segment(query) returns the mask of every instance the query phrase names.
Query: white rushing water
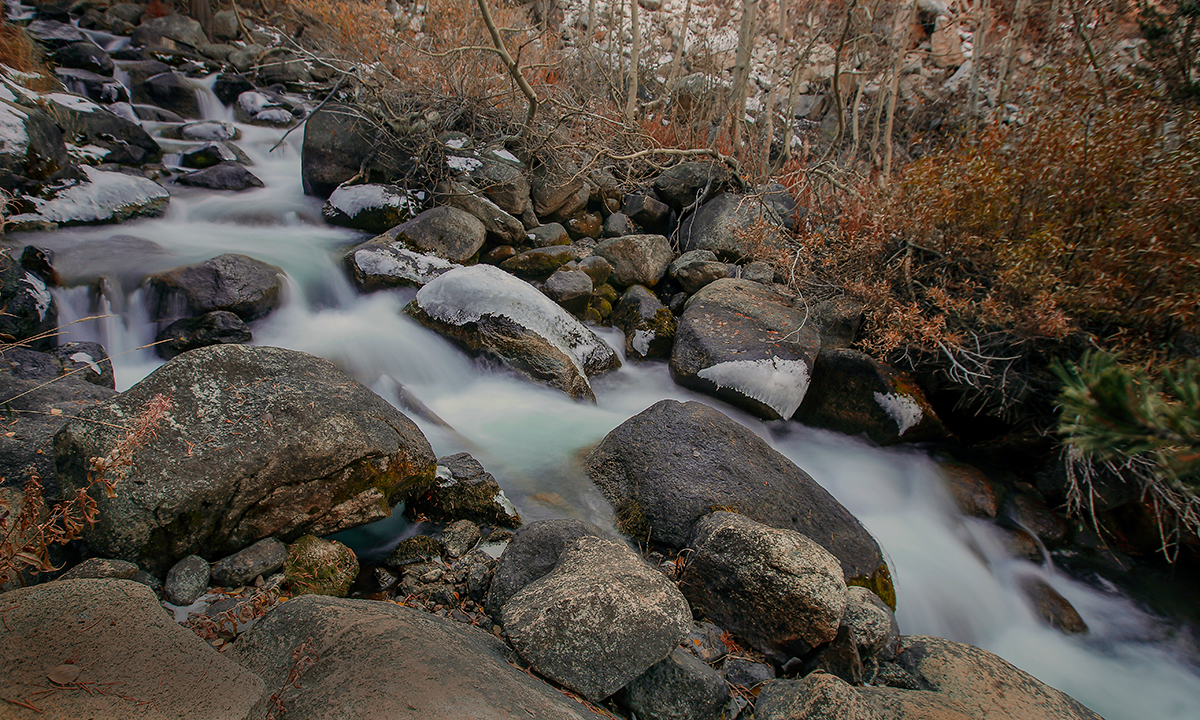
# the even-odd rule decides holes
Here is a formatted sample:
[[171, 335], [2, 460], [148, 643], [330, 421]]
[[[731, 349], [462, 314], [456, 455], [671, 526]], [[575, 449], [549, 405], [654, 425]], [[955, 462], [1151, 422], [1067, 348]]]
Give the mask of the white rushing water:
[[[664, 397], [711, 403], [757, 432], [809, 473], [848, 507], [880, 541], [894, 569], [900, 627], [905, 634], [932, 634], [985, 647], [1085, 703], [1110, 720], [1193, 718], [1200, 703], [1200, 680], [1189, 632], [1172, 621], [1156, 617], [1115, 591], [1081, 584], [1052, 569], [1008, 557], [985, 523], [960, 516], [944, 493], [935, 464], [918, 450], [880, 450], [850, 438], [787, 423], [768, 424], [672, 384], [664, 363], [629, 364], [592, 382], [599, 402], [589, 406], [471, 359], [400, 313], [413, 289], [358, 296], [346, 280], [340, 263], [342, 251], [364, 236], [324, 224], [318, 201], [301, 194], [298, 132], [271, 154], [281, 130], [241, 126], [244, 136], [239, 142], [267, 187], [235, 194], [171, 186], [172, 202], [165, 217], [109, 226], [10, 236], [4, 241], [12, 247], [32, 243], [54, 249], [61, 273], [76, 286], [55, 290], [63, 323], [90, 315], [113, 313], [118, 317], [72, 325], [68, 339], [99, 340], [113, 353], [119, 388], [130, 387], [162, 362], [140, 347], [155, 336], [137, 285], [146, 274], [233, 251], [280, 266], [289, 278], [284, 304], [274, 315], [253, 325], [256, 343], [297, 349], [327, 358], [395, 403], [398, 382], [455, 430], [417, 420], [439, 455], [469, 450], [495, 475], [527, 521], [552, 517], [576, 517], [612, 527], [611, 509], [579, 468], [578, 456], [618, 424]], [[1036, 622], [1014, 580], [1029, 574], [1039, 576], [1072, 602], [1092, 629], [1087, 635], [1067, 637]], [[599, 330], [613, 347], [621, 347], [619, 332]], [[228, 120], [224, 110], [205, 102], [209, 112]], [[388, 543], [387, 531], [376, 529], [377, 543]], [[169, 153], [182, 146], [163, 141]]]

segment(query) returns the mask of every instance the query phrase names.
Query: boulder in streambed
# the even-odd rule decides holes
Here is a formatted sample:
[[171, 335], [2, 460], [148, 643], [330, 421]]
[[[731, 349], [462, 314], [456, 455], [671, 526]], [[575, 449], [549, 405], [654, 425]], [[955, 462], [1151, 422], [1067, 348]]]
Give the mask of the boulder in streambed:
[[[268, 690], [258, 676], [216, 650], [166, 614], [152, 590], [131, 580], [83, 579], [51, 582], [4, 593], [4, 642], [0, 644], [0, 696], [37, 706], [45, 717], [63, 718], [204, 717], [237, 720], [259, 716], [251, 712]], [[47, 692], [54, 681], [60, 691]], [[5, 703], [12, 712], [17, 712], [16, 705]], [[89, 693], [76, 688], [97, 688]]]
[[0, 309], [0, 336], [7, 342], [23, 343], [36, 350], [48, 350], [56, 344], [56, 339], [52, 334], [58, 323], [58, 310], [57, 305], [45, 281], [37, 274], [20, 265], [7, 248], [0, 248]]
[[162, 215], [169, 201], [169, 192], [157, 183], [142, 176], [99, 170], [88, 166], [80, 167], [84, 180], [64, 180], [50, 190], [46, 198], [29, 196], [25, 198], [32, 206], [30, 211], [9, 217], [8, 222], [19, 226], [37, 223], [53, 223], [59, 225], [99, 224], [120, 222], [135, 217]]
[[403, 243], [415, 251], [429, 254], [459, 263], [473, 261], [486, 239], [485, 225], [477, 217], [455, 207], [439, 206], [422, 212], [406, 222], [391, 228], [374, 240]]
[[332, 192], [322, 209], [323, 217], [331, 224], [374, 233], [381, 233], [410, 219], [419, 212], [426, 198], [424, 191], [412, 192], [399, 186], [375, 184], [349, 185], [342, 184]]
[[676, 383], [717, 397], [766, 419], [790, 418], [803, 401], [809, 385], [813, 363], [820, 346], [820, 335], [806, 319], [806, 309], [794, 307], [790, 299], [769, 287], [752, 281], [728, 278], [707, 284], [688, 300], [679, 323], [671, 358], [671, 371]]
[[347, 252], [343, 260], [356, 286], [363, 292], [370, 292], [389, 287], [420, 286], [453, 269], [461, 266], [439, 257], [416, 252], [406, 247], [400, 242], [392, 242], [385, 239], [376, 239], [357, 246]]
[[100, 158], [102, 162], [136, 165], [159, 161], [162, 156], [161, 147], [142, 127], [81, 96], [64, 93], [48, 93], [41, 96], [44, 107], [62, 130], [64, 138], [79, 145], [90, 144], [105, 151]]
[[69, 160], [61, 131], [51, 117], [43, 110], [19, 106], [4, 100], [0, 100], [0, 154], [0, 187], [10, 192], [17, 192], [29, 185], [46, 181], [69, 165]]
[[484, 194], [482, 190], [467, 182], [444, 181], [437, 186], [436, 195], [439, 203], [456, 207], [471, 214], [483, 223], [488, 236], [499, 243], [516, 245], [521, 243], [526, 233], [520, 220], [506, 212]]
[[437, 482], [425, 493], [408, 501], [406, 510], [410, 516], [424, 516], [434, 522], [448, 522], [465, 519], [489, 526], [518, 527], [522, 524], [521, 518], [493, 476], [471, 455], [464, 452], [438, 459]]
[[393, 504], [407, 495], [422, 491], [434, 480], [435, 460], [430, 446], [415, 424], [392, 406], [324, 360], [299, 352], [277, 348], [216, 344], [179, 355], [127, 391], [85, 410], [54, 437], [55, 473], [68, 492], [87, 485], [93, 458], [116, 457], [128, 434], [121, 427], [132, 425], [156, 396], [163, 395], [171, 405], [133, 453], [135, 462], [109, 471], [117, 482], [113, 498], [93, 487], [99, 506], [99, 521], [84, 534], [97, 554], [134, 561], [151, 572], [162, 572], [176, 560], [193, 553], [212, 559], [224, 557], [268, 536], [289, 540], [305, 534], [323, 535], [389, 516]]
[[[480, 629], [391, 603], [304, 595], [279, 605], [237, 639], [232, 658], [264, 679], [267, 688], [279, 689], [278, 698], [290, 720], [316, 720], [329, 717], [392, 718], [419, 720], [461, 720], [465, 718], [521, 717], [530, 720], [582, 720], [595, 716], [561, 692], [510, 664], [513, 652], [501, 641]], [[308, 660], [298, 666], [293, 659], [298, 647]]]
[[302, 149], [302, 179], [305, 193], [326, 199], [338, 186], [365, 171], [368, 182], [392, 182], [405, 175], [399, 159], [401, 154], [393, 151], [383, 137], [383, 131], [377, 127], [374, 121], [350, 105], [331, 102], [312, 114], [306, 121]]
[[607, 533], [591, 523], [573, 519], [560, 518], [534, 522], [524, 526], [513, 535], [499, 560], [486, 600], [485, 607], [490, 615], [497, 617], [506, 602], [527, 585], [550, 573], [558, 565], [560, 556], [579, 538], [584, 536], [607, 537]]
[[194, 316], [215, 311], [229, 311], [247, 322], [266, 316], [278, 305], [283, 288], [282, 269], [243, 255], [224, 254], [198, 264], [186, 266], [153, 276], [148, 280], [153, 293], [157, 319], [177, 319], [180, 306], [186, 315]]
[[846, 604], [846, 587], [839, 561], [819, 544], [792, 530], [772, 528], [735, 513], [717, 512], [705, 516], [696, 526], [691, 555], [680, 578], [680, 587], [693, 607], [758, 650], [783, 661], [790, 657], [802, 657], [813, 649], [836, 638]]
[[622, 295], [611, 319], [614, 325], [622, 329], [625, 336], [625, 350], [627, 358], [640, 359], [669, 357], [677, 329], [677, 319], [652, 292], [640, 285], [633, 285]]
[[501, 624], [512, 645], [538, 672], [573, 689], [595, 702], [609, 696], [670, 654], [692, 629], [691, 609], [674, 584], [617, 539], [584, 535], [567, 547], [550, 573], [524, 587], [504, 603], [500, 613]]
[[614, 269], [611, 278], [614, 285], [626, 287], [634, 284], [652, 288], [664, 276], [674, 256], [669, 241], [662, 235], [650, 234], [646, 235], [629, 235], [607, 239], [596, 246], [594, 253], [608, 260]]
[[794, 417], [798, 422], [851, 435], [864, 434], [874, 442], [883, 445], [945, 438], [946, 431], [936, 413], [912, 378], [858, 351], [847, 349], [821, 350], [817, 356], [808, 390]]
[[770, 527], [793, 530], [816, 542], [839, 559], [846, 583], [866, 586], [893, 605], [895, 600], [890, 574], [877, 543], [856, 518], [806, 473], [748, 429], [703, 403], [663, 400], [614, 428], [585, 458], [585, 469], [616, 510], [619, 528], [628, 535], [651, 540], [673, 548], [689, 547], [699, 519], [716, 510], [731, 510]]
[[222, 162], [216, 165], [182, 175], [175, 180], [178, 184], [215, 190], [241, 191], [249, 189], [264, 187], [263, 181], [243, 166], [235, 162]]
[[543, 382], [576, 398], [595, 399], [587, 377], [619, 367], [620, 362], [615, 352], [590, 330], [551, 300], [528, 284], [492, 266], [480, 265], [451, 270], [423, 287], [405, 310], [411, 317], [470, 351], [497, 357], [509, 367], [533, 380]]

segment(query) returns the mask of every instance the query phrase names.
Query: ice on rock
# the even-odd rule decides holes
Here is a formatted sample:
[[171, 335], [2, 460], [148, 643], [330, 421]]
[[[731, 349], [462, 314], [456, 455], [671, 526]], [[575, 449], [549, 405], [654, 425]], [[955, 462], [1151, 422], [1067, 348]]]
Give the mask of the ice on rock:
[[873, 395], [876, 402], [898, 425], [898, 435], [903, 436], [907, 430], [917, 425], [923, 419], [923, 411], [916, 399], [908, 395], [896, 393], [883, 394], [876, 391]]
[[480, 160], [475, 158], [456, 156], [449, 156], [446, 158], [447, 166], [456, 171], [461, 172], [471, 172], [481, 167], [484, 163]]
[[29, 140], [25, 125], [25, 121], [28, 116], [23, 112], [5, 104], [0, 104], [0, 154], [24, 154], [28, 148]]
[[404, 190], [375, 184], [366, 185], [340, 186], [333, 191], [328, 200], [329, 205], [352, 219], [365, 209], [385, 207], [405, 208], [409, 215], [416, 215], [420, 210], [420, 203], [416, 197]]
[[64, 93], [50, 93], [40, 96], [62, 107], [79, 112], [93, 112], [101, 110], [101, 106], [86, 98], [76, 95]]
[[655, 333], [651, 331], [637, 329], [634, 333], [634, 337], [631, 343], [632, 347], [640, 354], [645, 356], [649, 350], [650, 343], [655, 337]]
[[727, 361], [700, 370], [697, 375], [716, 384], [718, 388], [730, 388], [773, 409], [783, 418], [790, 418], [801, 404], [807, 391], [810, 379], [808, 364], [801, 360], [785, 360], [773, 355], [771, 359]]
[[360, 248], [354, 252], [354, 262], [364, 276], [368, 276], [397, 278], [416, 285], [426, 284], [442, 274], [459, 266], [439, 257], [420, 254], [407, 249], [392, 245], [386, 249], [375, 247]]
[[253, 91], [247, 91], [240, 94], [237, 99], [237, 104], [247, 115], [252, 116], [275, 104], [269, 97], [264, 94]]
[[87, 365], [95, 374], [102, 374], [102, 371], [92, 355], [84, 352], [76, 352], [69, 356], [69, 359], [73, 362]]
[[416, 303], [428, 315], [442, 322], [456, 326], [477, 322], [485, 315], [505, 317], [540, 336], [566, 355], [584, 377], [588, 374], [586, 369], [602, 362], [611, 351], [597, 336], [557, 304], [525, 282], [493, 266], [477, 265], [452, 270], [426, 285], [417, 293]]
[[88, 182], [72, 184], [60, 190], [49, 200], [33, 197], [28, 199], [36, 205], [36, 213], [17, 216], [13, 219], [38, 219], [63, 224], [78, 224], [112, 222], [138, 215], [155, 215], [161, 212], [169, 200], [169, 193], [161, 186], [149, 179], [117, 172], [108, 172], [85, 166], [80, 169], [88, 176]]
[[523, 165], [517, 157], [507, 150], [503, 149], [491, 151], [493, 155], [501, 159], [514, 164]]
[[50, 307], [52, 300], [52, 295], [44, 282], [34, 274], [27, 272], [22, 281], [28, 285], [30, 289], [30, 295], [34, 298], [39, 317], [43, 322], [46, 318], [46, 312]]

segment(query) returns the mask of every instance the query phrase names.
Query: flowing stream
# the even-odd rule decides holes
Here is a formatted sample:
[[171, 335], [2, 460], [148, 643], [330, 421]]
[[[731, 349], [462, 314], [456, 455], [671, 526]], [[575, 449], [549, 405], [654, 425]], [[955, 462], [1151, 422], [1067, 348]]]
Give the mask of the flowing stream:
[[[612, 527], [611, 509], [577, 464], [579, 454], [621, 422], [663, 398], [696, 399], [715, 406], [751, 428], [813, 476], [856, 515], [879, 540], [893, 567], [902, 633], [938, 635], [984, 647], [1087, 704], [1109, 720], [1194, 718], [1200, 705], [1200, 656], [1192, 629], [1180, 621], [1157, 616], [1111, 587], [1085, 586], [1055, 569], [1008, 557], [986, 523], [960, 516], [945, 494], [934, 462], [917, 449], [881, 450], [851, 438], [788, 423], [766, 423], [674, 385], [664, 363], [629, 364], [593, 381], [598, 404], [583, 404], [468, 357], [400, 313], [414, 291], [389, 291], [360, 297], [346, 280], [340, 261], [343, 250], [366, 237], [322, 222], [319, 201], [302, 194], [298, 131], [272, 153], [282, 131], [242, 125], [239, 145], [255, 161], [251, 169], [267, 187], [234, 194], [168, 185], [173, 198], [166, 216], [124, 224], [10, 236], [3, 242], [16, 248], [28, 243], [54, 249], [58, 270], [70, 287], [55, 290], [62, 323], [95, 315], [112, 316], [71, 325], [67, 339], [100, 341], [113, 356], [119, 390], [134, 384], [163, 362], [143, 346], [155, 337], [137, 285], [146, 274], [234, 251], [280, 266], [289, 278], [283, 307], [253, 326], [256, 344], [288, 347], [325, 357], [396, 404], [397, 383], [446, 421], [452, 430], [415, 418], [439, 455], [470, 451], [497, 478], [526, 521], [552, 517], [575, 517]], [[1014, 580], [1025, 575], [1038, 575], [1071, 601], [1090, 627], [1089, 634], [1069, 637], [1038, 623]], [[377, 546], [364, 552], [383, 552], [398, 540], [404, 523], [386, 521], [362, 534]], [[201, 82], [202, 105], [214, 119], [232, 119]], [[620, 332], [599, 329], [601, 336], [619, 349]], [[162, 140], [166, 152], [178, 152], [182, 145]]]

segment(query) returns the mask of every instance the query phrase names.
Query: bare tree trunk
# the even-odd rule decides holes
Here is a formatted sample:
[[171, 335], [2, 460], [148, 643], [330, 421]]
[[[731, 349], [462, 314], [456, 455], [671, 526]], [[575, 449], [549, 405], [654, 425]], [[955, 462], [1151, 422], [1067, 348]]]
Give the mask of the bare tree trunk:
[[838, 124], [837, 134], [825, 155], [829, 156], [835, 153], [845, 134], [845, 103], [841, 93], [841, 66], [842, 56], [852, 25], [854, 11], [858, 5], [855, 1], [847, 6], [844, 26], [835, 50], [835, 57], [834, 72], [832, 80], [832, 88], [833, 104]]
[[212, 0], [189, 0], [189, 15], [201, 25], [201, 28], [210, 43], [213, 39], [213, 23]]
[[803, 51], [797, 53], [796, 61], [789, 75], [789, 89], [787, 105], [785, 112], [785, 125], [782, 140], [783, 148], [781, 154], [772, 167], [776, 171], [783, 166], [792, 155], [791, 147], [794, 119], [794, 109], [796, 104], [799, 85], [795, 77], [798, 70], [806, 63], [817, 40], [821, 36], [814, 31]]
[[519, 67], [507, 49], [502, 36], [494, 22], [486, 0], [476, 0], [486, 26], [489, 32], [497, 53], [508, 70], [510, 75], [528, 101], [527, 115], [519, 137], [527, 140], [532, 130], [532, 125], [539, 103], [538, 97], [524, 76]]
[[686, 49], [687, 36], [692, 6], [692, 0], [686, 0], [681, 29], [674, 50], [675, 53], [672, 62], [672, 66], [669, 76], [668, 88], [669, 92], [675, 92], [682, 66], [682, 62]]
[[751, 57], [754, 35], [757, 23], [758, 0], [743, 0], [743, 12], [739, 32], [732, 92], [732, 110], [734, 114], [731, 126], [735, 149], [741, 145], [745, 120]]
[[636, 112], [638, 93], [641, 35], [639, 19], [639, 7], [638, 0], [630, 0], [630, 13], [632, 36], [632, 41], [628, 79], [627, 97], [625, 111], [626, 124], [633, 127]]
[[972, 65], [968, 88], [968, 108], [971, 116], [978, 117], [980, 111], [979, 102], [979, 77], [983, 59], [983, 53], [990, 22], [990, 0], [976, 0], [980, 3], [975, 10], [975, 25], [972, 56]]
[[778, 87], [782, 77], [783, 60], [786, 48], [786, 21], [787, 9], [786, 0], [777, 0], [778, 22], [776, 44], [776, 58], [770, 73], [770, 88], [766, 105], [765, 144], [764, 160], [760, 170], [765, 171], [769, 169], [771, 165], [770, 157], [774, 134], [774, 125]]
[[1027, 22], [1031, 0], [1017, 0], [1013, 17], [1013, 23], [1005, 37], [1002, 49], [1001, 63], [998, 74], [998, 86], [996, 102], [998, 107], [1002, 107], [1007, 102], [1010, 92], [1010, 77], [1018, 46], [1024, 34]]
[[895, 61], [889, 88], [888, 104], [883, 135], [884, 151], [883, 167], [880, 177], [880, 186], [886, 186], [890, 181], [893, 152], [893, 140], [892, 135], [894, 126], [895, 108], [898, 96], [900, 76], [911, 33], [911, 28], [915, 21], [917, 8], [916, 0], [902, 0], [902, 4], [897, 10], [892, 39], [895, 45]]

